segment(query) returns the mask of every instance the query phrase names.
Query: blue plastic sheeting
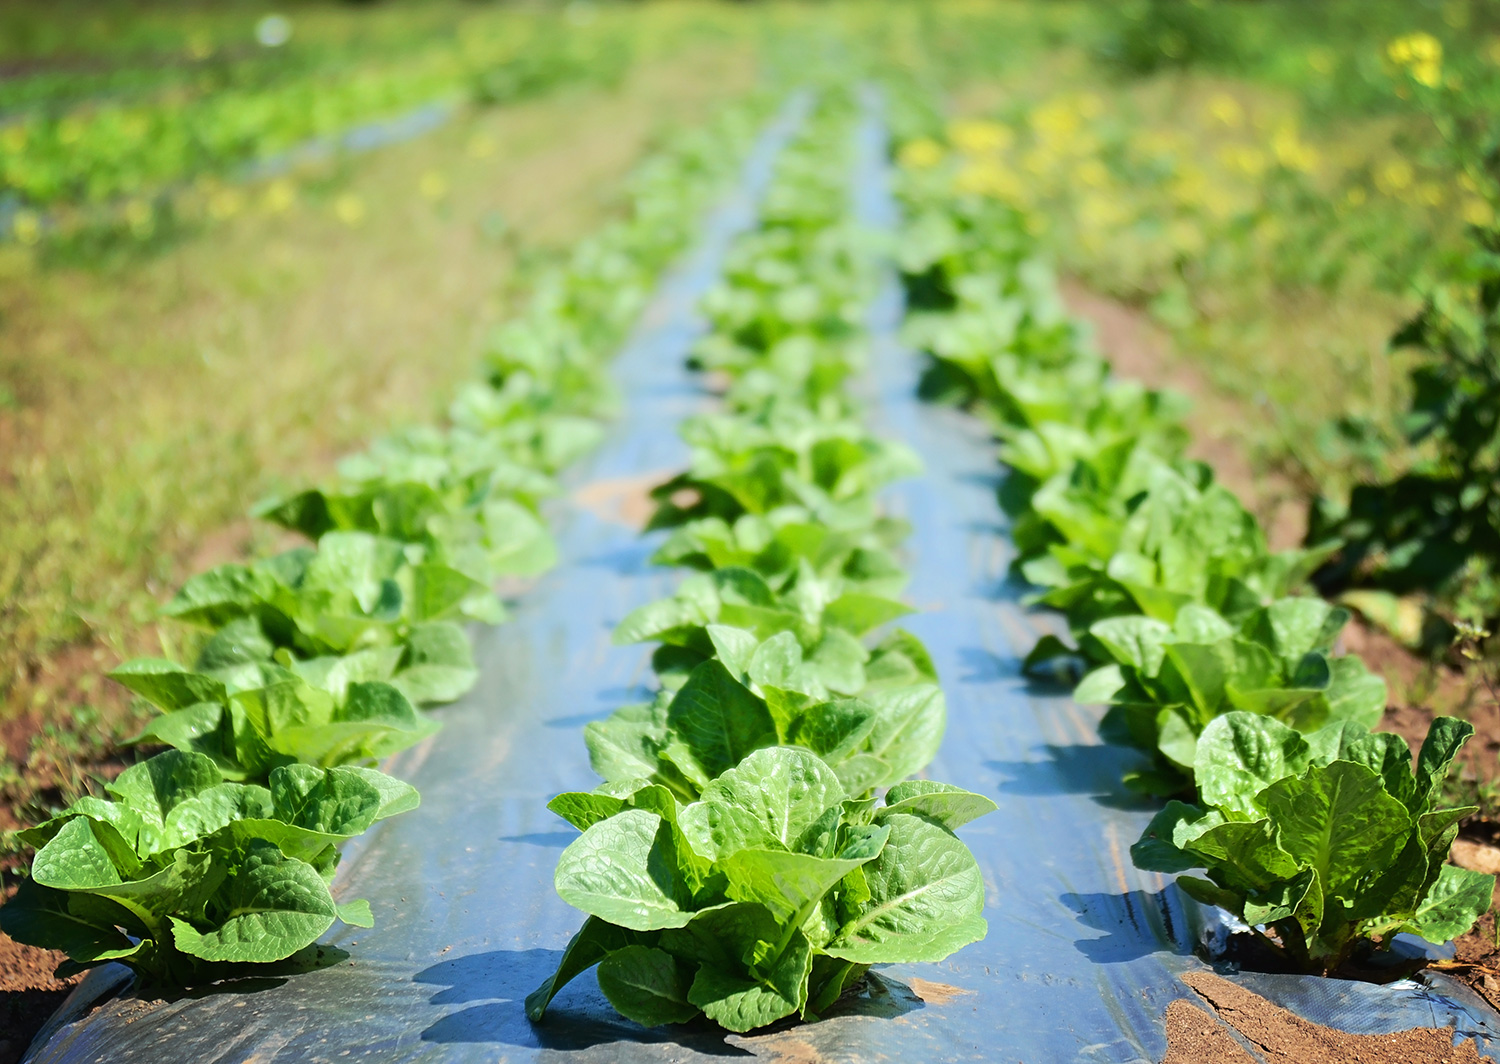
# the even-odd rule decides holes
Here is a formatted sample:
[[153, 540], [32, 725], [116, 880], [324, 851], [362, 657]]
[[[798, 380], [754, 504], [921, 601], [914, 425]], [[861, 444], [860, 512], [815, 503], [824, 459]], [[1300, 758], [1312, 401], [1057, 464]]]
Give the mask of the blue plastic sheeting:
[[[990, 936], [940, 964], [885, 966], [825, 1021], [735, 1037], [705, 1023], [647, 1031], [616, 1016], [588, 976], [564, 989], [540, 1027], [526, 1022], [521, 999], [551, 972], [582, 916], [555, 897], [551, 875], [558, 853], [576, 834], [543, 808], [551, 794], [593, 785], [580, 728], [624, 703], [646, 698], [648, 649], [610, 646], [609, 629], [630, 609], [669, 591], [676, 578], [647, 564], [654, 542], [602, 514], [640, 488], [643, 473], [674, 471], [688, 458], [674, 426], [704, 401], [680, 363], [698, 327], [691, 306], [712, 279], [730, 235], [747, 225], [776, 147], [791, 128], [785, 120], [760, 144], [739, 199], [713, 219], [705, 246], [666, 286], [618, 367], [628, 389], [627, 417], [591, 464], [559, 535], [565, 563], [524, 598], [510, 624], [485, 634], [478, 647], [484, 677], [474, 695], [444, 711], [445, 731], [390, 766], [424, 792], [421, 810], [383, 823], [348, 851], [337, 885], [343, 897], [369, 897], [379, 922], [375, 931], [342, 930], [331, 939], [350, 956], [316, 972], [164, 1001], [107, 996], [119, 978], [95, 972], [27, 1058], [35, 1064], [376, 1061], [701, 1062], [733, 1058], [807, 1062], [1157, 1062], [1165, 1054], [1164, 1010], [1175, 997], [1191, 996], [1176, 975], [1207, 967], [1193, 955], [1205, 917], [1161, 876], [1134, 870], [1127, 852], [1152, 810], [1121, 798], [1119, 778], [1131, 755], [1096, 743], [1097, 713], [1023, 679], [1018, 664], [1047, 618], [1028, 615], [1006, 573], [1012, 550], [997, 510], [995, 449], [976, 421], [914, 399], [918, 359], [897, 343], [901, 293], [892, 275], [872, 311], [871, 420], [878, 430], [914, 445], [929, 467], [926, 475], [891, 492], [892, 506], [912, 521], [912, 630], [927, 642], [943, 678], [951, 712], [948, 735], [930, 776], [992, 795], [1001, 809], [962, 830], [986, 874]], [[1455, 983], [1378, 986], [1289, 977], [1236, 976], [1241, 983], [1310, 1018], [1364, 1034], [1449, 1023], [1493, 1048], [1496, 1016]], [[857, 204], [872, 227], [892, 224], [881, 127], [873, 118], [862, 129]]]
[[[340, 133], [310, 139], [282, 152], [243, 164], [232, 172], [232, 179], [242, 181], [260, 180], [284, 174], [311, 163], [331, 158], [340, 153], [361, 154], [394, 144], [413, 140], [446, 124], [460, 110], [456, 100], [436, 100], [389, 118], [358, 124]], [[15, 217], [24, 206], [21, 197], [12, 191], [0, 195], [0, 244], [12, 235]], [[49, 227], [55, 222], [50, 212], [42, 212], [43, 228]]]
[[458, 112], [459, 104], [452, 100], [437, 100], [390, 118], [359, 124], [338, 134], [310, 139], [286, 151], [250, 162], [238, 170], [235, 176], [241, 180], [257, 180], [279, 175], [310, 163], [332, 157], [339, 152], [360, 154], [417, 138], [445, 124]]

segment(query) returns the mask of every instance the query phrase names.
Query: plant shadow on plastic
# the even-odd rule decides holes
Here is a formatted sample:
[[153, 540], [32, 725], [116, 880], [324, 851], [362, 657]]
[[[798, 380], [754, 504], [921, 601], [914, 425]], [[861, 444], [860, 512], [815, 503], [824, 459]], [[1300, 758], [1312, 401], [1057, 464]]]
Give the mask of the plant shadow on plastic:
[[1123, 894], [1092, 893], [1088, 894], [1064, 893], [1059, 900], [1076, 915], [1082, 926], [1105, 932], [1104, 936], [1076, 939], [1073, 946], [1094, 964], [1124, 963], [1165, 950], [1181, 956], [1191, 953], [1195, 947], [1192, 916], [1185, 910], [1182, 896], [1173, 886], [1154, 893], [1138, 890]]
[[213, 981], [187, 988], [141, 978], [130, 981], [123, 980], [115, 986], [114, 994], [130, 996], [141, 1001], [163, 1003], [211, 998], [221, 995], [252, 995], [278, 989], [294, 977], [337, 966], [350, 960], [350, 952], [339, 947], [315, 942], [282, 961], [263, 963], [225, 964], [205, 970]]
[[1121, 793], [1118, 784], [1121, 772], [1141, 759], [1117, 747], [1096, 744], [1046, 745], [1037, 750], [1037, 760], [992, 760], [985, 762], [985, 767], [1001, 776], [996, 788], [1002, 794], [1034, 796], [1052, 796], [1066, 794], [1087, 794], [1098, 804], [1110, 808], [1138, 810], [1156, 808], [1149, 798]]
[[[431, 1005], [474, 1004], [443, 1017], [422, 1031], [422, 1041], [446, 1044], [501, 1044], [574, 1051], [612, 1043], [671, 1044], [709, 1056], [746, 1057], [755, 1055], [729, 1041], [737, 1037], [702, 1019], [648, 1030], [618, 1017], [597, 987], [587, 980], [579, 981], [558, 996], [550, 1009], [562, 1023], [528, 1024], [520, 1000], [529, 989], [557, 969], [563, 951], [538, 949], [479, 953], [442, 962], [414, 975], [414, 983], [445, 987], [429, 999]], [[892, 1018], [923, 1008], [924, 1003], [904, 982], [871, 972], [853, 986], [824, 1015], [824, 1020], [845, 1016]], [[759, 1032], [765, 1036], [799, 1024], [790, 1018]]]

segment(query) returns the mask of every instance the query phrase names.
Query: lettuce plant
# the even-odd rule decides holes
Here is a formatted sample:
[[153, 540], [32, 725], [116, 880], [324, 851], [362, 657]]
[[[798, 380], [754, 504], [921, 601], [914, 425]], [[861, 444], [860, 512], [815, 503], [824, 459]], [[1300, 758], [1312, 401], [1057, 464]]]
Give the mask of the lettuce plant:
[[1333, 656], [1333, 642], [1349, 618], [1349, 612], [1314, 598], [1285, 598], [1254, 611], [1234, 626], [1206, 606], [1182, 606], [1173, 625], [1144, 616], [1116, 617], [1097, 622], [1088, 630], [1089, 643], [1113, 661], [1086, 676], [1074, 693], [1080, 703], [1104, 702], [1110, 706], [1100, 728], [1106, 741], [1139, 748], [1153, 756], [1153, 769], [1127, 776], [1127, 786], [1161, 795], [1175, 794], [1191, 786], [1199, 736], [1214, 719], [1233, 711], [1254, 712], [1309, 733], [1340, 720], [1368, 728], [1378, 723], [1386, 705], [1386, 685], [1355, 656]]
[[673, 596], [639, 607], [623, 619], [614, 632], [614, 642], [623, 645], [651, 640], [665, 644], [656, 654], [656, 667], [667, 683], [669, 674], [681, 675], [716, 651], [708, 628], [714, 624], [745, 629], [762, 641], [783, 632], [791, 634], [806, 656], [801, 665], [804, 674], [818, 673], [821, 683], [831, 690], [852, 694], [863, 688], [870, 653], [859, 640], [862, 635], [913, 611], [900, 601], [858, 590], [845, 590], [842, 579], [822, 580], [803, 562], [795, 585], [778, 594], [756, 573], [748, 569], [728, 568], [688, 577]]
[[338, 862], [338, 844], [368, 829], [375, 821], [417, 807], [416, 790], [372, 769], [286, 765], [271, 771], [268, 786], [226, 782], [210, 757], [171, 750], [128, 768], [108, 788], [108, 798], [83, 797], [55, 818], [19, 834], [23, 842], [37, 848], [30, 878], [0, 911], [0, 929], [18, 941], [67, 953], [64, 973], [111, 961], [125, 963], [149, 979], [185, 986], [210, 979], [226, 965], [281, 961], [310, 945], [337, 920], [370, 927], [371, 915], [366, 902], [336, 904], [328, 889]]
[[906, 524], [898, 519], [882, 517], [866, 528], [834, 529], [816, 519], [803, 507], [787, 506], [763, 514], [745, 514], [731, 522], [715, 516], [692, 520], [674, 529], [652, 558], [654, 564], [680, 566], [705, 571], [732, 569], [752, 569], [773, 591], [784, 591], [803, 570], [804, 562], [811, 573], [823, 581], [838, 579], [846, 588], [890, 599], [900, 594], [908, 579], [891, 548], [909, 533]]
[[[402, 651], [395, 678], [415, 702], [448, 701], [463, 693], [473, 681], [473, 662], [461, 623], [470, 619], [497, 622], [504, 617], [502, 606], [487, 585], [448, 565], [409, 562], [404, 544], [362, 532], [330, 532], [320, 540], [317, 548], [298, 548], [251, 565], [225, 564], [190, 579], [164, 610], [170, 617], [215, 630], [199, 657], [198, 667], [211, 670], [250, 661], [303, 659], [345, 655], [366, 649], [400, 647]], [[403, 680], [401, 676], [413, 668], [422, 670]]]
[[711, 781], [761, 748], [792, 744], [812, 750], [828, 765], [848, 793], [859, 796], [917, 773], [935, 755], [946, 725], [946, 704], [924, 649], [911, 635], [897, 632], [872, 661], [859, 697], [840, 697], [829, 691], [818, 663], [805, 661], [795, 638], [785, 631], [763, 642], [743, 629], [709, 626], [716, 654], [695, 667], [677, 691], [664, 690], [653, 703], [623, 708], [604, 721], [589, 724], [584, 731], [593, 767], [607, 782], [647, 777], [686, 801], [697, 797]]
[[875, 438], [857, 421], [823, 419], [814, 412], [784, 405], [764, 420], [739, 414], [716, 414], [688, 420], [681, 434], [694, 450], [690, 468], [652, 492], [659, 505], [650, 528], [669, 528], [697, 518], [714, 517], [731, 522], [745, 514], [767, 514], [780, 507], [799, 506], [835, 528], [865, 528], [874, 523], [874, 492], [895, 481], [921, 472], [921, 462], [905, 444]]
[[1194, 899], [1231, 911], [1296, 969], [1318, 972], [1336, 971], [1363, 945], [1386, 949], [1395, 934], [1408, 932], [1439, 944], [1465, 932], [1490, 906], [1496, 878], [1444, 863], [1460, 822], [1477, 809], [1439, 807], [1441, 785], [1456, 754], [1474, 731], [1471, 725], [1448, 717], [1436, 719], [1414, 764], [1404, 739], [1341, 721], [1306, 735], [1264, 715], [1233, 711], [1209, 723], [1198, 742], [1195, 763], [1198, 805], [1173, 801], [1155, 817], [1131, 852], [1138, 867], [1167, 873], [1203, 868], [1206, 877], [1180, 876], [1177, 884]]
[[348, 764], [373, 764], [438, 731], [438, 721], [420, 714], [405, 694], [388, 681], [403, 653], [402, 648], [388, 648], [295, 663], [289, 668], [261, 662], [232, 667], [216, 674], [193, 672], [166, 660], [141, 659], [126, 663], [109, 675], [163, 712], [136, 737], [135, 743], [158, 743], [209, 757], [227, 780], [264, 782], [275, 768], [296, 762], [325, 768]]
[[463, 483], [448, 491], [416, 480], [381, 480], [336, 488], [311, 489], [285, 499], [267, 501], [257, 508], [256, 515], [303, 533], [315, 541], [334, 531], [361, 531], [406, 544], [407, 559], [450, 566], [484, 585], [504, 575], [533, 576], [548, 569], [556, 562], [556, 546], [531, 505], [502, 495], [471, 502], [471, 488]]
[[1028, 580], [1044, 589], [1034, 601], [1062, 610], [1078, 628], [1110, 615], [1138, 613], [1170, 623], [1184, 604], [1201, 603], [1232, 619], [1298, 589], [1329, 551], [1323, 548], [1270, 552], [1258, 522], [1230, 491], [1205, 479], [1196, 481], [1164, 465], [1153, 470], [1150, 483], [1132, 502], [1112, 544], [1105, 538], [1051, 545], [1044, 556], [1025, 563], [1021, 570]]
[[952, 829], [996, 807], [986, 797], [919, 780], [892, 788], [883, 805], [851, 799], [832, 770], [806, 749], [774, 748], [755, 751], [708, 786], [699, 800], [681, 807], [667, 789], [638, 780], [606, 786], [597, 792], [560, 795], [549, 806], [584, 832], [560, 858], [555, 881], [562, 898], [589, 915], [552, 976], [527, 999], [528, 1015], [539, 1022], [559, 989], [596, 964], [600, 988], [621, 1014], [646, 1026], [689, 1021], [700, 1014], [733, 1031], [748, 1031], [794, 1014], [809, 1020], [830, 1006], [873, 963], [938, 961], [985, 934], [983, 878], [976, 861]]

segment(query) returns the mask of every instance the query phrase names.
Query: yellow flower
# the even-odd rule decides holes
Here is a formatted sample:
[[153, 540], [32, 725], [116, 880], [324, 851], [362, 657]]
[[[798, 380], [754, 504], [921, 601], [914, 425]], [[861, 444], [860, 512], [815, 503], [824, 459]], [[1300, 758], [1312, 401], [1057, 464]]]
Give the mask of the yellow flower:
[[493, 138], [485, 134], [477, 133], [470, 138], [467, 146], [468, 154], [475, 159], [483, 159], [492, 156], [497, 151], [497, 145]]
[[955, 178], [954, 187], [959, 193], [985, 196], [1016, 204], [1025, 200], [1026, 189], [1019, 177], [1011, 171], [993, 162], [982, 161], [965, 166]]
[[1226, 168], [1252, 178], [1262, 175], [1268, 164], [1264, 154], [1254, 147], [1247, 145], [1226, 145], [1220, 152], [1220, 161]]
[[266, 189], [263, 198], [263, 206], [266, 213], [277, 214], [283, 213], [291, 208], [295, 202], [297, 191], [293, 182], [286, 178], [282, 178], [272, 182]]
[[1081, 123], [1081, 115], [1068, 100], [1058, 99], [1045, 104], [1035, 110], [1032, 117], [1032, 124], [1040, 138], [1055, 143], [1065, 143], [1079, 130]]
[[362, 199], [354, 193], [345, 193], [337, 198], [334, 203], [334, 212], [337, 218], [347, 226], [356, 227], [362, 224], [366, 216], [366, 207]]
[[1500, 36], [1491, 38], [1487, 46], [1485, 54], [1489, 61], [1494, 64], [1500, 65]]
[[1309, 145], [1301, 141], [1297, 131], [1291, 127], [1282, 127], [1274, 136], [1272, 142], [1272, 150], [1278, 161], [1286, 169], [1304, 172], [1310, 172], [1316, 169], [1319, 161], [1318, 153]]
[[214, 48], [212, 39], [205, 34], [199, 33], [192, 36], [188, 41], [187, 50], [189, 55], [192, 59], [200, 61], [209, 57], [213, 52]]
[[1417, 189], [1417, 196], [1426, 205], [1432, 207], [1441, 206], [1445, 199], [1444, 189], [1437, 182], [1427, 181], [1420, 184]]
[[1207, 105], [1207, 112], [1213, 120], [1228, 128], [1238, 127], [1244, 121], [1244, 112], [1238, 100], [1234, 97], [1226, 93], [1218, 93], [1211, 98]]
[[423, 197], [434, 202], [442, 199], [447, 195], [449, 188], [447, 181], [440, 172], [430, 171], [420, 177], [419, 188]]
[[1403, 67], [1418, 62], [1442, 59], [1442, 47], [1440, 42], [1430, 35], [1422, 32], [1418, 32], [1391, 40], [1387, 47], [1387, 56], [1393, 62]]
[[1375, 174], [1375, 185], [1385, 195], [1392, 195], [1410, 187], [1414, 179], [1414, 169], [1405, 159], [1396, 159], [1389, 162]]
[[950, 124], [948, 132], [950, 141], [962, 152], [969, 155], [982, 155], [997, 154], [1010, 146], [1014, 139], [1014, 134], [1010, 128], [995, 122], [982, 120], [959, 120]]
[[1106, 166], [1097, 159], [1089, 159], [1081, 164], [1076, 171], [1079, 182], [1085, 185], [1098, 188], [1108, 185], [1110, 181], [1110, 174]]
[[1352, 186], [1347, 191], [1344, 198], [1350, 207], [1359, 207], [1367, 201], [1367, 190], [1361, 186]]
[[902, 167], [910, 169], [926, 169], [938, 165], [943, 159], [943, 149], [937, 142], [929, 138], [921, 138], [903, 145], [899, 153], [899, 162]]
[[1028, 151], [1021, 162], [1026, 170], [1035, 176], [1042, 176], [1050, 170], [1054, 157], [1040, 147]]
[[1493, 207], [1483, 199], [1475, 198], [1467, 198], [1462, 206], [1462, 215], [1466, 223], [1476, 226], [1485, 227], [1493, 225], [1495, 218], [1495, 213]]
[[37, 243], [41, 237], [42, 229], [40, 216], [32, 211], [23, 209], [16, 212], [12, 220], [12, 230], [16, 239], [23, 245], [31, 246]]
[[1425, 86], [1435, 88], [1441, 84], [1443, 51], [1441, 43], [1429, 34], [1418, 32], [1394, 39], [1388, 44], [1386, 53], [1391, 62], [1408, 72], [1413, 79]]

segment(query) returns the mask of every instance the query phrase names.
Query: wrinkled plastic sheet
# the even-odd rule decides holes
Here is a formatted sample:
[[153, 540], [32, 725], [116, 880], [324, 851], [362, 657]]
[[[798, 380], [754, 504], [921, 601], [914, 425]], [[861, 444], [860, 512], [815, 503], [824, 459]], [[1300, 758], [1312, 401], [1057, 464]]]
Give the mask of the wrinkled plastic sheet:
[[[627, 414], [581, 476], [559, 532], [564, 563], [522, 598], [511, 622], [480, 636], [481, 685], [465, 700], [443, 710], [445, 730], [389, 767], [422, 789], [421, 810], [382, 823], [348, 849], [335, 890], [371, 899], [379, 924], [372, 930], [339, 929], [329, 940], [349, 955], [326, 968], [292, 977], [231, 984], [173, 999], [140, 999], [122, 991], [122, 969], [93, 972], [31, 1049], [32, 1064], [402, 1061], [684, 1062], [739, 1058], [805, 1062], [1153, 1062], [1165, 1055], [1164, 1011], [1172, 999], [1192, 996], [1176, 977], [1208, 966], [1193, 953], [1212, 919], [1160, 875], [1134, 870], [1127, 853], [1152, 811], [1123, 797], [1118, 783], [1131, 755], [1097, 744], [1097, 712], [1023, 678], [1018, 662], [1053, 619], [1027, 612], [1006, 570], [1013, 553], [995, 501], [997, 470], [992, 444], [974, 419], [914, 399], [918, 359], [896, 341], [901, 291], [891, 276], [872, 313], [871, 421], [881, 433], [907, 440], [927, 462], [927, 475], [891, 491], [892, 506], [913, 522], [910, 628], [931, 648], [949, 698], [950, 728], [930, 775], [993, 796], [1000, 810], [962, 829], [985, 873], [989, 937], [942, 963], [877, 967], [863, 989], [818, 1024], [784, 1024], [756, 1036], [727, 1035], [707, 1024], [645, 1030], [616, 1016], [588, 975], [563, 990], [540, 1027], [526, 1021], [522, 998], [550, 974], [582, 917], [555, 896], [551, 871], [574, 832], [543, 807], [554, 793], [593, 786], [580, 729], [624, 703], [647, 698], [649, 647], [612, 647], [609, 630], [629, 609], [669, 592], [677, 577], [647, 563], [655, 542], [614, 517], [649, 477], [679, 468], [688, 457], [674, 426], [705, 402], [681, 361], [700, 326], [692, 313], [734, 233], [749, 224], [775, 150], [791, 129], [789, 114], [762, 139], [737, 198], [712, 218], [700, 251], [667, 281], [617, 368], [628, 394]], [[1494, 1050], [1498, 1018], [1466, 988], [1437, 975], [1383, 986], [1287, 976], [1240, 974], [1231, 978], [1305, 1017], [1361, 1034], [1446, 1025]], [[872, 117], [862, 131], [857, 203], [867, 223], [890, 226], [881, 126]]]

